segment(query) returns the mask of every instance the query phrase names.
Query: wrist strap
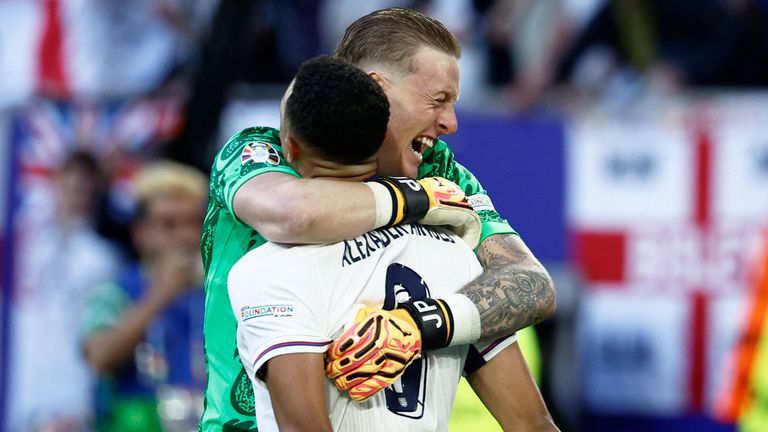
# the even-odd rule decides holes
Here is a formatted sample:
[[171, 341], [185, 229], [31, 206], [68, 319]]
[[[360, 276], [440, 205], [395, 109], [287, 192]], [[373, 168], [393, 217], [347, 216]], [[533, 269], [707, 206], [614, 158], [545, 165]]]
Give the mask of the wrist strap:
[[450, 346], [471, 344], [476, 342], [480, 339], [481, 333], [481, 324], [480, 315], [476, 305], [465, 295], [458, 293], [454, 293], [442, 299], [451, 312], [454, 319], [454, 332], [453, 337], [449, 343]]
[[390, 188], [379, 182], [372, 181], [362, 183], [370, 188], [374, 195], [376, 217], [373, 228], [374, 229], [390, 225], [394, 216], [394, 212], [393, 211], [395, 203], [390, 192]]
[[386, 227], [419, 221], [425, 216], [430, 206], [429, 195], [419, 182], [407, 177], [391, 177], [381, 176], [376, 179], [364, 183], [373, 191], [376, 207], [376, 219], [374, 228]]
[[438, 299], [426, 298], [413, 300], [400, 304], [399, 307], [405, 309], [411, 314], [421, 333], [423, 349], [438, 349], [448, 346], [453, 338], [454, 328], [453, 316], [449, 307], [444, 301]]
[[430, 203], [429, 196], [420, 183], [416, 180], [406, 177], [392, 177], [380, 176], [378, 181], [388, 187], [398, 212], [393, 215], [392, 225], [416, 222], [424, 217], [429, 209]]

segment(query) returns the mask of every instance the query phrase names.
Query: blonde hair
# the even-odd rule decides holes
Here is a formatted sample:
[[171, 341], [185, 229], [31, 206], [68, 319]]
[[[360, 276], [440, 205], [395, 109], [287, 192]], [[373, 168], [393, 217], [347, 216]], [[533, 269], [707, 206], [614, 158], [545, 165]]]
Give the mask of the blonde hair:
[[462, 53], [458, 40], [441, 22], [418, 11], [404, 8], [388, 8], [373, 12], [356, 20], [346, 30], [335, 51], [335, 56], [343, 59], [359, 67], [368, 67], [372, 65], [393, 66], [409, 73], [415, 72], [413, 60], [415, 54], [423, 45], [453, 56], [458, 59]]
[[137, 212], [139, 216], [143, 215], [146, 206], [150, 200], [158, 196], [168, 195], [181, 196], [200, 201], [201, 206], [207, 197], [208, 181], [205, 175], [193, 167], [176, 162], [166, 160], [153, 162], [139, 171], [134, 183]]

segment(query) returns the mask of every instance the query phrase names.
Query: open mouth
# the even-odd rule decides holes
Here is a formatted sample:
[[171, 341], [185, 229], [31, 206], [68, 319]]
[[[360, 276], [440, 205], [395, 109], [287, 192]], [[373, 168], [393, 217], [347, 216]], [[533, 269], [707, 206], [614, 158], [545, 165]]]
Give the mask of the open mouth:
[[421, 154], [429, 147], [433, 147], [435, 140], [431, 138], [425, 136], [421, 136], [416, 138], [412, 141], [412, 148], [415, 153]]

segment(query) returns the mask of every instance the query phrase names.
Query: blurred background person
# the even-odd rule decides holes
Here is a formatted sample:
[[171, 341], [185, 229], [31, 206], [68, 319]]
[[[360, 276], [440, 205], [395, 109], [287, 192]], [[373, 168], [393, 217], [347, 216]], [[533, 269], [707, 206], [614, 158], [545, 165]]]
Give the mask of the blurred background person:
[[694, 2], [683, 0], [611, 0], [603, 3], [563, 54], [559, 68], [559, 77], [579, 91], [588, 93], [592, 97], [629, 102], [646, 93], [660, 95], [679, 92], [688, 87], [755, 87], [768, 85], [768, 4], [760, 0], [705, 0]]
[[119, 277], [97, 289], [90, 301], [84, 317], [85, 332], [84, 347], [86, 358], [100, 378], [97, 396], [97, 429], [103, 431], [185, 431], [194, 429], [202, 409], [202, 393], [205, 377], [202, 338], [202, 319], [204, 296], [202, 288], [202, 265], [199, 249], [200, 232], [207, 195], [207, 179], [195, 169], [177, 163], [160, 161], [151, 163], [139, 172], [135, 181], [136, 211], [132, 225], [132, 238], [140, 260], [125, 267]]
[[119, 266], [119, 255], [113, 246], [95, 232], [93, 225], [94, 206], [103, 189], [102, 177], [95, 159], [86, 151], [74, 151], [53, 174], [54, 206], [51, 213], [36, 222], [37, 229], [30, 235], [28, 246], [21, 259], [22, 265], [19, 288], [16, 294], [16, 312], [14, 316], [12, 357], [17, 373], [11, 377], [11, 415], [7, 422], [8, 430], [53, 431], [83, 431], [92, 416], [91, 394], [93, 378], [83, 357], [79, 337], [80, 324], [87, 300], [97, 285], [115, 276]]

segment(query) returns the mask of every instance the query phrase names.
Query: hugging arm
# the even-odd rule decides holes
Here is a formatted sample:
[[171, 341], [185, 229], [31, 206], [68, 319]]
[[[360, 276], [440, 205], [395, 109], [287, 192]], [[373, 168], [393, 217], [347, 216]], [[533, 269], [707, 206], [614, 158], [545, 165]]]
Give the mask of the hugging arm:
[[[458, 186], [444, 179], [432, 178], [417, 180], [401, 177], [381, 177], [367, 182], [351, 181], [336, 181], [319, 178], [303, 179], [281, 172], [269, 172], [251, 178], [238, 189], [233, 200], [233, 208], [236, 216], [263, 235], [266, 239], [274, 242], [300, 244], [331, 243], [353, 238], [375, 228], [416, 221], [429, 225], [444, 225], [458, 234], [473, 247], [478, 243], [481, 228], [479, 218], [471, 209], [463, 192]], [[350, 180], [363, 180], [354, 176]]]
[[[279, 172], [269, 172], [254, 177], [243, 184], [234, 196], [233, 205], [236, 216], [255, 229], [267, 239], [274, 242], [303, 244], [331, 243], [355, 237], [373, 228], [375, 220], [375, 206], [373, 193], [361, 182], [348, 182], [319, 179], [301, 179], [291, 175]], [[352, 207], [356, 211], [348, 211]]]
[[459, 291], [473, 302], [480, 313], [481, 329], [480, 340], [502, 337], [539, 322], [551, 315], [555, 309], [555, 296], [554, 285], [550, 276], [519, 236], [512, 234], [498, 234], [486, 238], [480, 245], [477, 251], [477, 256], [484, 269], [483, 273]]

